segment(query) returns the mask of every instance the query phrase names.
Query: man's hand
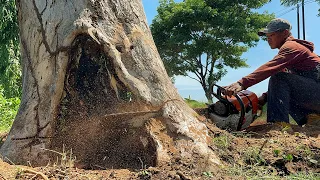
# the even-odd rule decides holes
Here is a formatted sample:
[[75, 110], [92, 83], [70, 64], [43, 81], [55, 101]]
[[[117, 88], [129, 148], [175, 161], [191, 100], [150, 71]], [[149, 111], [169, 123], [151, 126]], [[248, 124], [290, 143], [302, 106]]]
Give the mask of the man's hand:
[[225, 90], [224, 94], [228, 96], [231, 96], [241, 91], [242, 89], [243, 91], [243, 88], [239, 82], [235, 82], [237, 83], [232, 83], [231, 85], [223, 87]]

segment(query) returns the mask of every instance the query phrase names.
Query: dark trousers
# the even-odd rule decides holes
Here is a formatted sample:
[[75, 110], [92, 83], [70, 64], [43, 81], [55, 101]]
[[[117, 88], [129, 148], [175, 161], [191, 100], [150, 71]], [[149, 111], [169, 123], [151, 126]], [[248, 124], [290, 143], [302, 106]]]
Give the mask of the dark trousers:
[[302, 125], [306, 123], [307, 119], [307, 115], [313, 113], [320, 113], [320, 83], [313, 79], [294, 74], [287, 73], [283, 72], [280, 72], [270, 77], [268, 89], [268, 94], [267, 99], [268, 103], [267, 108], [267, 122], [289, 122], [289, 114], [296, 121], [298, 125]]

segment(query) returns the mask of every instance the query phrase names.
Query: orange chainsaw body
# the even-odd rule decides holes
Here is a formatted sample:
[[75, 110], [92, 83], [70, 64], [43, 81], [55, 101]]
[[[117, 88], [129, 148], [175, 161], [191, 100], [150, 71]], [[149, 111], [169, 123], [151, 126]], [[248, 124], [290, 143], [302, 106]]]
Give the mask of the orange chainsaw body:
[[218, 100], [217, 102], [208, 106], [209, 117], [216, 126], [222, 129], [238, 130], [238, 131], [249, 127], [252, 122], [256, 119], [258, 111], [258, 98], [256, 94], [252, 92], [247, 90], [243, 90], [234, 95], [230, 97], [227, 96], [222, 93], [224, 90], [221, 86], [215, 85], [217, 88], [217, 92], [212, 93]]
[[[244, 90], [238, 93], [238, 94], [242, 101], [246, 109], [247, 109], [247, 107], [251, 106], [253, 115], [254, 114], [257, 114], [258, 108], [258, 98], [256, 94], [252, 92], [247, 90]], [[233, 96], [231, 98], [227, 97], [227, 100], [234, 105], [237, 110], [240, 111], [241, 109], [241, 107], [239, 101], [235, 98], [237, 97]]]

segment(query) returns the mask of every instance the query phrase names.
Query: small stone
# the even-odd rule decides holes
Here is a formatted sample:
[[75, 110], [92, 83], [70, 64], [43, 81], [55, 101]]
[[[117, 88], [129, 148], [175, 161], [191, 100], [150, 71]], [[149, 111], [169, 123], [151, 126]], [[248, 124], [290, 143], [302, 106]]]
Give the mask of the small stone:
[[177, 174], [179, 175], [182, 180], [191, 180], [191, 178], [184, 174], [182, 173], [184, 172], [178, 171]]

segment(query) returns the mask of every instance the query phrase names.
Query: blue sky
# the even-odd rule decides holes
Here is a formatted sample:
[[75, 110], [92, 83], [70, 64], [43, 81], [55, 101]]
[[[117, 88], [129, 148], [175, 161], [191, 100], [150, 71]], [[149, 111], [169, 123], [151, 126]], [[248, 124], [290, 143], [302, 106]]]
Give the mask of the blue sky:
[[[267, 42], [262, 40], [260, 40], [257, 46], [248, 50], [242, 57], [247, 59], [247, 64], [251, 67], [247, 68], [233, 69], [228, 69], [228, 74], [223, 77], [221, 81], [216, 83], [223, 86], [228, 85], [238, 80], [242, 77], [252, 72], [261, 65], [270, 60], [277, 54], [278, 50], [271, 50]], [[305, 0], [305, 18], [306, 36], [306, 40], [313, 42], [315, 45], [315, 52], [320, 55], [320, 38], [319, 34], [320, 28], [320, 17], [317, 16], [320, 5], [312, 0]], [[298, 37], [297, 22], [297, 9], [294, 7], [286, 7], [280, 5], [280, 0], [273, 0], [257, 11], [262, 12], [267, 11], [270, 13], [275, 13], [276, 17], [287, 19], [293, 26], [292, 31], [293, 36], [297, 38]], [[204, 93], [199, 83], [198, 82], [187, 77], [176, 77], [175, 85], [179, 92], [182, 97], [190, 97], [197, 100], [202, 101], [206, 101]], [[159, 0], [142, 0], [148, 23], [151, 24], [153, 19], [157, 14], [156, 10], [159, 4]], [[248, 89], [254, 92], [259, 95], [266, 91], [267, 91], [268, 79], [258, 84], [253, 86]], [[302, 32], [302, 21], [301, 17], [300, 18], [300, 39], [303, 39]], [[302, 12], [300, 7], [300, 16], [301, 16]], [[180, 2], [181, 0], [177, 1], [175, 2]]]

